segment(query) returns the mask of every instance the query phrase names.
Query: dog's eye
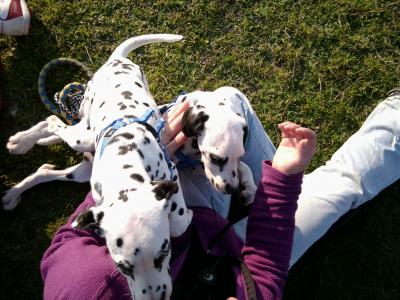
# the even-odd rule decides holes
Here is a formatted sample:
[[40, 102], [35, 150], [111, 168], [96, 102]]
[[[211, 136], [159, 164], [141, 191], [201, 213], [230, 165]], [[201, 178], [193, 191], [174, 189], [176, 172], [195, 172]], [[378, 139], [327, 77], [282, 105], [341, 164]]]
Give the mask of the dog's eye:
[[209, 155], [211, 162], [212, 163], [219, 166], [223, 166], [228, 160], [228, 157], [224, 158], [218, 156], [213, 154], [209, 154]]

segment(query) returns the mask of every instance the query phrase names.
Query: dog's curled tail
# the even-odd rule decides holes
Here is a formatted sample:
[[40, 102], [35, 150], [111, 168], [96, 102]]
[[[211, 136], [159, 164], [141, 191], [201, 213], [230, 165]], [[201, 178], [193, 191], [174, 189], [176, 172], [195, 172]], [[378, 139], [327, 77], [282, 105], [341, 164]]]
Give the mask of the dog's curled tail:
[[118, 57], [122, 57], [126, 58], [130, 52], [140, 47], [148, 44], [164, 42], [176, 42], [182, 40], [184, 36], [172, 34], [151, 34], [147, 35], [143, 35], [130, 38], [125, 41], [117, 47], [111, 55], [110, 60]]

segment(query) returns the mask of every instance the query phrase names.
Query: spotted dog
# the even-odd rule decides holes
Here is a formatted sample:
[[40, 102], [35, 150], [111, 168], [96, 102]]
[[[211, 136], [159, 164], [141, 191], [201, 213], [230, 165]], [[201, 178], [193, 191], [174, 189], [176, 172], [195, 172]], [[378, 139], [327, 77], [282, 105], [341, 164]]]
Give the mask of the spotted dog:
[[[187, 157], [192, 160], [201, 160], [204, 166], [205, 174], [215, 188], [223, 193], [232, 194], [240, 194], [239, 199], [246, 205], [253, 201], [256, 189], [251, 170], [245, 163], [240, 161], [245, 152], [244, 145], [247, 135], [248, 127], [243, 107], [243, 102], [249, 103], [245, 95], [235, 88], [229, 87], [221, 87], [214, 91], [197, 91], [180, 96], [177, 100], [177, 104], [184, 101], [190, 101], [190, 107], [184, 114], [182, 122], [182, 130], [186, 136], [190, 137], [180, 150]], [[178, 159], [181, 155], [177, 155]]]
[[92, 229], [105, 238], [111, 256], [120, 272], [124, 274], [135, 299], [169, 299], [172, 288], [168, 267], [171, 253], [170, 236], [179, 236], [187, 229], [192, 217], [192, 212], [186, 207], [181, 190], [177, 171], [174, 164], [168, 159], [168, 154], [160, 143], [155, 129], [161, 116], [156, 104], [150, 93], [145, 75], [141, 68], [127, 58], [129, 52], [143, 45], [159, 42], [175, 42], [181, 40], [182, 36], [165, 34], [137, 36], [127, 40], [117, 47], [109, 59], [94, 75], [88, 84], [80, 110], [81, 120], [76, 126], [66, 126], [57, 116], [51, 116], [26, 131], [20, 132], [10, 138], [7, 147], [12, 154], [23, 154], [35, 144], [46, 145], [64, 140], [73, 149], [84, 152], [84, 159], [80, 164], [64, 170], [53, 170], [53, 165], [43, 165], [38, 171], [10, 190], [3, 199], [4, 209], [12, 209], [17, 205], [20, 194], [28, 188], [38, 183], [54, 179], [65, 180], [90, 181], [93, 195], [96, 205], [81, 213], [73, 223], [74, 227], [81, 229]]

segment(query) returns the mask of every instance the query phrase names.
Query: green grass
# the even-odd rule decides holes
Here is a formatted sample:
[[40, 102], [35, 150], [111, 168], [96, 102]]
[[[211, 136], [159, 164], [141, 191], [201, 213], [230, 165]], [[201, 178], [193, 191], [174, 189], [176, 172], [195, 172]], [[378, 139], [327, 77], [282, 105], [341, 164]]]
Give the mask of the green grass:
[[[153, 94], [159, 103], [168, 101], [181, 92], [197, 89], [213, 89], [226, 84], [237, 87], [248, 96], [274, 143], [278, 142], [276, 124], [288, 119], [315, 129], [319, 137], [318, 150], [309, 171], [326, 161], [343, 142], [360, 126], [367, 115], [392, 87], [400, 85], [400, 6], [398, 1], [337, 0], [333, 1], [156, 1], [75, 1], [33, 0], [28, 2], [32, 13], [32, 27], [29, 36], [19, 38], [0, 36], [0, 61], [4, 70], [0, 77], [5, 106], [0, 113], [0, 142], [4, 145], [8, 137], [18, 131], [26, 129], [50, 114], [39, 101], [36, 83], [39, 72], [45, 63], [56, 57], [71, 57], [86, 63], [94, 70], [104, 63], [115, 46], [128, 37], [148, 33], [178, 33], [185, 36], [184, 42], [168, 45], [161, 44], [142, 48], [131, 55], [132, 59], [144, 68]], [[346, 224], [316, 244], [291, 270], [285, 290], [285, 299], [399, 299], [400, 255], [400, 207], [398, 203], [400, 185], [396, 183], [387, 189]], [[65, 221], [90, 188], [87, 184], [53, 182], [40, 185], [23, 194], [22, 203], [12, 212], [0, 211], [0, 298], [5, 299], [40, 299], [42, 291], [39, 267], [41, 257], [57, 227]], [[0, 193], [6, 190], [47, 161], [63, 168], [78, 162], [81, 157], [64, 145], [50, 147], [35, 147], [24, 156], [10, 156], [3, 145], [0, 149]], [[61, 70], [48, 79], [53, 85], [72, 82], [72, 75]]]

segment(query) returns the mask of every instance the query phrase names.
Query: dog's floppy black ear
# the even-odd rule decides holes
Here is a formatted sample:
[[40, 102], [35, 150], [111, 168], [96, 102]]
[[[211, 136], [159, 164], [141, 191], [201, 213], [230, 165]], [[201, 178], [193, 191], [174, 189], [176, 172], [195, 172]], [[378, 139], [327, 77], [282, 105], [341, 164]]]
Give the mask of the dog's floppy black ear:
[[174, 194], [178, 192], [179, 188], [177, 183], [172, 181], [165, 180], [159, 181], [153, 182], [154, 185], [155, 183], [155, 187], [153, 190], [154, 194], [155, 192], [155, 197], [157, 200], [168, 199]]
[[[79, 214], [75, 221], [72, 223], [72, 227], [74, 227], [80, 229], [97, 229], [99, 226], [99, 220], [96, 220], [93, 212], [91, 209], [87, 209]], [[99, 215], [101, 215], [100, 220], [102, 216], [100, 212]]]
[[182, 120], [182, 132], [188, 137], [198, 136], [198, 135], [204, 128], [204, 124], [209, 118], [209, 116], [203, 111], [197, 112], [199, 113], [194, 113], [193, 108], [194, 107], [190, 107], [184, 114]]

